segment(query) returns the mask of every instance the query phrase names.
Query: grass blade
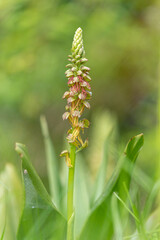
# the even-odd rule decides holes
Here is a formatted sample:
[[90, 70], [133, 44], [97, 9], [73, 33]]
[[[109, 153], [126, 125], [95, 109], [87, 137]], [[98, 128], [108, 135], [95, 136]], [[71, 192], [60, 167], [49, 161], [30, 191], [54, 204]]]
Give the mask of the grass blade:
[[136, 216], [128, 207], [122, 199], [114, 192], [114, 194], [117, 198], [122, 204], [124, 207], [132, 216], [137, 222], [140, 222], [138, 218]]
[[112, 214], [113, 224], [115, 235], [115, 239], [122, 240], [123, 240], [123, 234], [121, 220], [118, 207], [117, 199], [114, 195], [113, 193], [111, 200], [111, 210]]
[[52, 142], [49, 135], [48, 126], [46, 120], [47, 119], [43, 116], [42, 115], [40, 119], [42, 131], [44, 139], [46, 155], [47, 165], [49, 182], [49, 186], [51, 195], [54, 203], [57, 208], [60, 209], [60, 201], [61, 201], [60, 197], [61, 193], [60, 188], [61, 188], [59, 174], [59, 170], [58, 163], [54, 149]]

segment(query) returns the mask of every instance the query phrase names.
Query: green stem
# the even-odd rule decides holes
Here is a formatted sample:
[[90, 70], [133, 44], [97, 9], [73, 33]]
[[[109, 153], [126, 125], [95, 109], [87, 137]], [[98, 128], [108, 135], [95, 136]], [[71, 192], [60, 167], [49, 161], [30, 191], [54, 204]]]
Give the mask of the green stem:
[[74, 240], [74, 233], [73, 229], [74, 221], [74, 204], [73, 200], [74, 194], [74, 179], [75, 165], [76, 151], [76, 147], [73, 145], [71, 145], [70, 156], [72, 166], [73, 167], [69, 168], [68, 183], [68, 187], [67, 204], [67, 240]]
[[159, 180], [160, 174], [160, 152], [159, 148], [160, 144], [160, 45], [159, 47], [159, 56], [158, 71], [158, 123], [157, 138], [157, 143], [158, 159], [158, 163], [156, 179], [158, 178]]

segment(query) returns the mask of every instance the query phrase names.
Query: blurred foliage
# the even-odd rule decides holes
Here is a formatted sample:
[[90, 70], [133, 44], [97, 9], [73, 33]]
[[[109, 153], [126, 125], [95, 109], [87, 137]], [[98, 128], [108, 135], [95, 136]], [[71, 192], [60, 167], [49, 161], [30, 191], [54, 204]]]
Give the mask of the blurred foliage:
[[132, 1], [124, 0], [73, 0], [38, 0], [7, 0], [0, 2], [0, 80], [1, 84], [0, 91], [0, 147], [1, 162], [11, 161], [15, 160], [14, 145], [15, 141], [25, 142], [30, 148], [41, 175], [45, 175], [44, 154], [42, 147], [42, 138], [40, 134], [39, 115], [43, 112], [47, 117], [51, 130], [51, 134], [56, 146], [57, 156], [62, 148], [62, 137], [67, 126], [61, 120], [61, 116], [64, 110], [64, 103], [61, 97], [67, 86], [64, 74], [67, 56], [70, 52], [72, 36], [76, 28], [81, 26], [84, 31], [84, 44], [89, 67], [91, 67], [93, 96], [91, 114], [98, 108], [111, 110], [116, 113], [120, 126], [120, 131], [124, 133], [123, 137], [128, 138], [125, 134], [128, 130], [141, 132], [156, 125], [157, 67], [158, 62], [159, 20], [160, 10], [158, 0], [136, 0]]
[[16, 240], [16, 235], [18, 227], [22, 209], [23, 209], [24, 195], [24, 190], [22, 186], [22, 184], [19, 177], [18, 178], [17, 172], [14, 166], [10, 164], [7, 164], [3, 172], [1, 172], [0, 177], [0, 210], [1, 214], [0, 223], [1, 228], [0, 233], [0, 237], [2, 234], [4, 228], [5, 230], [4, 240], [8, 240], [8, 239], [12, 240]]

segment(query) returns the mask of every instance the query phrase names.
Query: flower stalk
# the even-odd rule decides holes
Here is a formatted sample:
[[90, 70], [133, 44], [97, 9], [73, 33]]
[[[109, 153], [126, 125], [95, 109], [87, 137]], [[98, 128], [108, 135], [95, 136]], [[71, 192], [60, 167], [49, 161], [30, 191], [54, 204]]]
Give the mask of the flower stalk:
[[92, 96], [90, 84], [91, 79], [89, 75], [90, 68], [84, 65], [88, 61], [85, 57], [85, 53], [83, 44], [82, 33], [82, 29], [78, 28], [75, 33], [73, 41], [71, 50], [72, 54], [67, 57], [70, 63], [66, 66], [68, 69], [65, 73], [68, 80], [68, 84], [69, 90], [64, 93], [63, 98], [67, 100], [66, 111], [62, 116], [63, 120], [68, 120], [71, 126], [67, 133], [67, 137], [66, 138], [70, 146], [70, 151], [66, 150], [61, 152], [60, 156], [65, 157], [66, 163], [69, 168], [68, 183], [67, 209], [68, 228], [67, 231], [67, 240], [73, 240], [74, 238], [73, 234], [74, 216], [74, 197], [73, 199], [74, 191], [74, 175], [75, 167], [76, 153], [88, 146], [88, 139], [83, 140], [81, 136], [84, 132], [84, 129], [89, 127], [90, 123], [87, 119], [81, 119], [81, 117], [85, 109], [85, 108], [90, 109], [90, 105], [88, 101]]
[[71, 145], [70, 152], [70, 157], [72, 165], [72, 166], [73, 167], [69, 168], [68, 181], [68, 186], [67, 203], [67, 240], [73, 240], [74, 238], [74, 205], [73, 201], [74, 197], [74, 181], [75, 165], [76, 151], [76, 147], [73, 145]]

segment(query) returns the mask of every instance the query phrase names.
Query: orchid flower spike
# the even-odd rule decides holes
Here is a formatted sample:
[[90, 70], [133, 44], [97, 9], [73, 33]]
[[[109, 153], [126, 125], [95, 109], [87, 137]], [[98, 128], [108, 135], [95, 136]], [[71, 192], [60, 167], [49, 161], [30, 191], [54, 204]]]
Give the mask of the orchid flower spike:
[[[92, 96], [90, 84], [91, 79], [89, 75], [90, 68], [84, 65], [88, 61], [85, 57], [85, 53], [83, 44], [82, 33], [82, 29], [78, 28], [75, 33], [73, 41], [71, 50], [72, 54], [68, 56], [69, 63], [66, 67], [69, 69], [65, 73], [68, 80], [68, 84], [69, 90], [64, 93], [63, 98], [67, 100], [66, 111], [62, 116], [63, 120], [69, 119], [71, 126], [67, 133], [67, 140], [69, 144], [75, 145], [78, 151], [88, 146], [88, 138], [84, 142], [81, 137], [81, 132], [84, 133], [84, 128], [88, 128], [90, 124], [87, 119], [81, 119], [82, 114], [85, 108], [90, 108], [90, 105], [88, 101]], [[69, 153], [66, 149], [65, 152], [67, 151], [66, 158], [67, 166], [72, 167], [70, 163], [69, 157]], [[60, 156], [64, 156], [64, 151], [63, 151]]]

